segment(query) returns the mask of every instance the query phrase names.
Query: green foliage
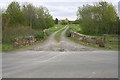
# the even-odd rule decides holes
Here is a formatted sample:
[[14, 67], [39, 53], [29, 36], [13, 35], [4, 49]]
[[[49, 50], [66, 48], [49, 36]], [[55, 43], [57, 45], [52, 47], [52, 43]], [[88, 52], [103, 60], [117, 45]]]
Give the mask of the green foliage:
[[30, 27], [35, 26], [32, 24], [34, 24], [36, 17], [35, 18], [36, 11], [34, 10], [36, 10], [34, 6], [31, 4], [25, 4], [22, 6], [22, 10], [24, 17], [25, 24], [28, 26], [32, 26]]
[[71, 37], [71, 32], [79, 32], [81, 30], [78, 24], [69, 24], [69, 28], [66, 32], [66, 35], [67, 37]]
[[2, 50], [2, 43], [0, 43], [0, 53]]
[[36, 31], [32, 29], [29, 27], [19, 27], [15, 28], [8, 28], [4, 30], [3, 29], [2, 36], [3, 34], [2, 38], [2, 42], [5, 43], [13, 43], [14, 39], [17, 38], [22, 37], [29, 36], [33, 35]]
[[66, 31], [66, 35], [67, 37], [71, 37], [71, 33], [70, 28]]
[[[80, 28], [80, 27], [82, 27], [77, 24], [71, 24], [70, 23], [69, 28], [66, 33], [66, 36], [73, 41], [75, 41], [75, 42], [80, 44], [83, 45], [91, 47], [98, 49], [107, 50], [117, 50], [118, 52], [119, 41], [119, 37], [120, 39], [119, 35], [114, 34], [116, 35], [110, 35], [96, 34], [88, 34], [83, 32]], [[103, 37], [104, 35], [105, 39], [105, 47], [104, 48], [100, 48], [98, 45], [94, 44], [90, 44], [84, 43], [79, 40], [72, 38], [70, 35], [71, 32], [78, 32], [85, 35], [90, 36]]]
[[50, 34], [49, 30], [47, 29], [45, 29], [44, 32], [46, 36], [49, 36]]
[[[5, 13], [3, 17], [6, 17], [6, 19], [8, 19], [8, 25], [7, 26], [17, 26], [17, 25], [23, 25], [24, 23], [23, 19], [24, 18], [21, 10], [20, 10], [20, 6], [18, 2], [13, 2], [8, 7], [6, 11], [6, 14]], [[6, 15], [6, 16], [5, 15]], [[4, 18], [3, 19], [4, 19]]]
[[64, 20], [62, 20], [62, 25], [66, 25], [68, 23]]
[[91, 5], [85, 5], [81, 8], [80, 6], [77, 13], [77, 14], [80, 24], [82, 31], [87, 34], [117, 34], [118, 32], [118, 25], [117, 14], [114, 7], [113, 6], [113, 5], [106, 2], [99, 2], [98, 4], [93, 6]]
[[64, 20], [62, 20], [62, 25], [66, 25], [70, 22], [69, 21], [67, 18]]
[[41, 29], [39, 30], [47, 29], [53, 26], [54, 26], [54, 21], [52, 17], [49, 13], [48, 9], [45, 7], [40, 6], [39, 8], [36, 8], [36, 15], [35, 13], [36, 17], [34, 21], [35, 21], [33, 25], [33, 29]]
[[79, 20], [74, 20], [76, 21], [70, 21], [67, 23], [72, 24], [79, 24]]
[[37, 40], [45, 39], [44, 38], [44, 32], [40, 30], [36, 32], [35, 31], [34, 35]]
[[58, 19], [56, 18], [54, 22], [56, 23], [54, 24], [58, 24]]
[[46, 20], [46, 27], [47, 29], [54, 26], [54, 21], [51, 15], [49, 14], [48, 13]]
[[52, 27], [53, 25], [54, 27], [54, 21], [52, 17], [49, 13], [48, 9], [45, 7], [39, 6], [41, 7], [36, 7], [31, 4], [27, 3], [26, 3], [22, 6], [20, 6], [18, 2], [13, 2], [9, 4], [7, 9], [2, 15], [2, 21], [3, 21], [2, 23], [3, 29], [10, 27], [26, 26], [30, 26], [32, 29], [41, 30]]
[[65, 25], [57, 24], [55, 25], [53, 25], [55, 26], [48, 29], [50, 33], [51, 34], [56, 31], [63, 28], [64, 26]]
[[12, 44], [2, 44], [2, 51], [6, 51], [4, 52], [10, 51], [14, 49]]
[[[45, 7], [39, 6], [41, 7], [36, 7], [31, 4], [27, 3], [26, 3], [22, 6], [20, 6], [18, 2], [13, 2], [9, 4], [8, 7], [4, 13], [2, 13], [2, 27], [3, 31], [2, 35], [3, 35], [2, 41], [4, 46], [3, 45], [3, 49], [4, 51], [9, 50], [8, 48], [11, 47], [10, 50], [11, 48], [12, 50], [12, 46], [9, 46], [13, 44], [15, 38], [18, 38], [28, 36], [33, 36], [37, 37], [38, 40], [43, 40], [46, 36], [43, 32], [43, 30], [54, 26], [54, 21], [52, 17], [49, 13], [48, 9]], [[4, 45], [5, 44], [7, 45]]]

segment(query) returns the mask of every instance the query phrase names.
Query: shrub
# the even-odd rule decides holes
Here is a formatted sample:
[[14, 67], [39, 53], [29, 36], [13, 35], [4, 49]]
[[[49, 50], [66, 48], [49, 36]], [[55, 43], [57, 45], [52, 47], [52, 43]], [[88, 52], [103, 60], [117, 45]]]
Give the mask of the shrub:
[[37, 40], [40, 40], [44, 38], [44, 32], [42, 30], [38, 30], [40, 31], [37, 31], [34, 35]]
[[13, 45], [11, 44], [2, 44], [2, 51], [9, 51], [13, 50]]
[[36, 31], [32, 29], [29, 27], [19, 27], [15, 28], [16, 27], [12, 28], [6, 28], [4, 31], [3, 29], [2, 36], [3, 34], [2, 38], [2, 42], [5, 43], [12, 43], [16, 37], [17, 38], [22, 37], [29, 36], [33, 35]]
[[69, 37], [71, 37], [71, 33], [69, 28], [66, 32], [66, 36]]
[[49, 36], [50, 35], [50, 31], [47, 29], [45, 29], [44, 32], [46, 36]]

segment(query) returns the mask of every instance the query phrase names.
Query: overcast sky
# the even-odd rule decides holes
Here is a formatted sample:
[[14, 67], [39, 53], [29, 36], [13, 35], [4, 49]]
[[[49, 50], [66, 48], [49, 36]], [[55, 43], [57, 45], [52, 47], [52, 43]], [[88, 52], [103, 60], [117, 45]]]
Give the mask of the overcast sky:
[[[16, 1], [20, 3], [21, 4], [23, 4], [25, 2], [29, 2], [33, 4], [34, 5], [39, 7], [41, 5], [47, 7], [50, 13], [53, 17], [55, 20], [55, 18], [62, 19], [68, 18], [70, 20], [75, 20], [77, 18], [76, 14], [78, 7], [79, 7], [85, 4], [96, 4], [94, 3], [98, 2], [102, 0], [0, 0], [0, 6], [2, 9], [6, 9], [8, 5], [9, 4], [13, 1]], [[116, 8], [117, 10], [119, 0], [103, 0], [113, 4]]]

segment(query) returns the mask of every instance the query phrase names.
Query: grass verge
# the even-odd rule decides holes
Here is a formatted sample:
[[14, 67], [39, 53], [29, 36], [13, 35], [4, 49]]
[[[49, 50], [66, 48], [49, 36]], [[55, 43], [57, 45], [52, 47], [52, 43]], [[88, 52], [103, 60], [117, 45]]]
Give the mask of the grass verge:
[[[22, 50], [33, 46], [34, 45], [38, 44], [36, 43], [41, 43], [42, 42], [48, 38], [49, 37], [45, 35], [43, 36], [42, 32], [33, 30], [27, 27], [27, 28], [22, 27], [20, 28], [12, 29], [8, 29], [3, 32], [4, 36], [3, 34], [3, 44], [0, 44], [0, 50], [4, 52], [7, 52], [21, 50], [22, 48]], [[25, 36], [29, 36], [30, 35], [34, 35], [32, 36], [36, 35], [40, 35], [38, 36], [43, 37], [45, 38], [42, 38], [38, 41], [32, 44], [33, 45], [23, 46], [18, 48], [14, 48], [13, 45], [13, 40], [16, 38], [24, 37]], [[64, 25], [59, 24], [55, 25], [53, 25], [55, 26], [48, 29], [50, 33], [48, 34], [51, 34], [60, 29], [64, 27]]]
[[2, 51], [5, 52], [11, 51], [14, 50], [13, 45], [8, 43], [4, 44], [2, 46]]
[[30, 27], [25, 26], [21, 26], [21, 27], [12, 28], [8, 28], [4, 30], [3, 31], [2, 37], [3, 35], [2, 40], [2, 47], [1, 47], [3, 52], [5, 52], [14, 51], [14, 50], [22, 48], [22, 47], [17, 48], [13, 47], [13, 44], [15, 40], [15, 38], [20, 38], [28, 36], [32, 36], [36, 37], [36, 36], [40, 39], [38, 41], [44, 40], [45, 36], [46, 37], [43, 32], [42, 30], [37, 31], [39, 30], [35, 30]]

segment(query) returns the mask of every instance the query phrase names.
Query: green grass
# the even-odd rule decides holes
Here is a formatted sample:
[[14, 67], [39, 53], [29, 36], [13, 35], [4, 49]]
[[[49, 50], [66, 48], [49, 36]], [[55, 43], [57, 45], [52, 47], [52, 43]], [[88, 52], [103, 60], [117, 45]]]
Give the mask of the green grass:
[[79, 32], [81, 29], [79, 24], [69, 24], [69, 27], [74, 31]]
[[2, 51], [5, 52], [11, 51], [14, 50], [13, 45], [11, 44], [2, 44]]
[[2, 44], [0, 42], [0, 53], [2, 50]]
[[57, 24], [55, 25], [53, 25], [55, 26], [48, 29], [50, 33], [51, 34], [55, 32], [55, 31], [59, 31], [58, 30], [63, 28], [64, 26], [65, 25]]
[[15, 38], [19, 38], [27, 36], [33, 36], [36, 32], [36, 30], [34, 30], [29, 27], [25, 27], [21, 26], [22, 27], [11, 28], [7, 28], [4, 30], [3, 31], [2, 38], [2, 42], [6, 44], [7, 43], [13, 43], [13, 42]]
[[5, 52], [11, 51], [16, 49], [18, 49], [13, 47], [13, 43], [15, 38], [20, 38], [26, 36], [34, 35], [35, 32], [37, 32], [29, 27], [25, 27], [21, 26], [22, 27], [10, 28], [5, 28], [7, 29], [3, 30], [2, 41], [2, 51]]
[[60, 31], [58, 32], [57, 33], [54, 38], [55, 38], [56, 41], [57, 39], [58, 43], [60, 41], [61, 33], [63, 32], [65, 28]]
[[43, 39], [38, 41], [30, 45], [20, 47], [16, 48], [14, 48], [12, 44], [6, 43], [8, 44], [2, 44], [2, 46], [1, 47], [3, 52], [6, 52], [15, 51], [28, 49], [34, 45], [38, 45], [37, 44], [42, 42], [46, 39], [45, 38]]

